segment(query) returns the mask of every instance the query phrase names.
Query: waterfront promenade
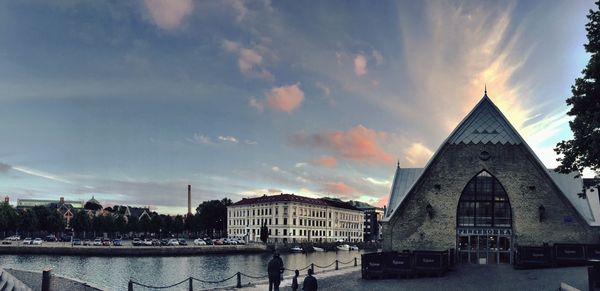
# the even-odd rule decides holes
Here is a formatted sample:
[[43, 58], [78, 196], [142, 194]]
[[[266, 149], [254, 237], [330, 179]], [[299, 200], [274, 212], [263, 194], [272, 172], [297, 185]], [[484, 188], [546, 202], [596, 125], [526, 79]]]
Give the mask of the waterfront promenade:
[[[319, 286], [319, 290], [329, 290], [333, 291], [346, 290], [376, 290], [380, 291], [407, 290], [481, 291], [524, 290], [536, 291], [541, 290], [557, 290], [561, 281], [581, 290], [587, 290], [588, 282], [587, 267], [551, 268], [546, 269], [516, 270], [510, 265], [459, 265], [456, 271], [450, 272], [443, 277], [429, 277], [406, 279], [391, 279], [365, 280], [361, 279], [360, 266], [335, 271], [323, 272], [317, 272], [316, 276]], [[268, 282], [262, 281], [252, 286], [247, 286], [241, 290], [251, 291], [268, 290]], [[286, 276], [282, 284], [282, 290], [291, 290], [291, 277]], [[304, 271], [299, 278], [300, 286], [306, 273]]]

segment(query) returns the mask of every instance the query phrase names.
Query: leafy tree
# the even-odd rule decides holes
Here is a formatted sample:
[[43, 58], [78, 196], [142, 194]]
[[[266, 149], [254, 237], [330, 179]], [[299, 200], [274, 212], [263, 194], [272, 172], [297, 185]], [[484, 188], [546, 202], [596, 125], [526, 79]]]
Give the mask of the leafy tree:
[[161, 218], [161, 216], [156, 213], [153, 213], [153, 214], [150, 221], [150, 228], [153, 233], [158, 234], [162, 231], [163, 226], [163, 222]]
[[269, 230], [265, 223], [263, 224], [260, 229], [260, 240], [264, 243], [266, 243], [268, 238], [268, 232]]
[[9, 231], [13, 232], [17, 230], [19, 219], [16, 209], [11, 206], [10, 204], [6, 203], [0, 203], [0, 230], [4, 231], [4, 236], [6, 236], [6, 232]]
[[34, 206], [31, 210], [34, 212], [37, 218], [38, 222], [38, 227], [37, 225], [38, 230], [47, 231], [49, 231], [50, 226], [51, 222], [47, 219], [51, 216], [51, 211], [48, 207], [44, 206]]
[[[566, 103], [572, 107], [567, 114], [575, 117], [569, 124], [573, 134], [573, 139], [559, 142], [555, 148], [555, 152], [562, 156], [557, 159], [560, 163], [556, 170], [557, 172], [568, 173], [575, 171], [582, 172], [584, 168], [588, 167], [600, 175], [600, 57], [600, 11], [596, 11], [590, 10], [588, 16], [589, 21], [586, 25], [588, 43], [584, 45], [587, 52], [591, 54], [590, 59], [586, 67], [582, 72], [583, 76], [575, 80], [575, 84], [571, 88], [572, 96], [566, 100]], [[596, 1], [596, 5], [600, 8], [600, 1]]]
[[139, 221], [138, 217], [134, 216], [129, 216], [128, 219], [127, 227], [130, 232], [132, 232], [136, 233], [140, 231]]
[[71, 221], [71, 224], [75, 232], [83, 232], [83, 236], [85, 239], [87, 231], [88, 233], [91, 229], [91, 220], [86, 210], [79, 210], [81, 211], [77, 211]]
[[140, 217], [139, 222], [140, 230], [143, 231], [145, 235], [151, 230], [151, 226], [150, 228], [151, 223], [150, 218], [146, 215], [144, 215]]
[[176, 215], [173, 219], [173, 232], [177, 234], [181, 234], [183, 232], [184, 228], [184, 224], [183, 217], [180, 215]]
[[115, 230], [120, 234], [127, 232], [127, 222], [124, 216], [120, 214], [115, 218], [114, 224], [115, 226]]
[[51, 233], [57, 233], [64, 230], [66, 225], [66, 223], [64, 217], [59, 212], [54, 210], [50, 210], [48, 217], [46, 217], [46, 226], [45, 230]]
[[21, 210], [19, 213], [20, 222], [19, 227], [20, 230], [26, 232], [26, 233], [30, 233], [34, 232], [38, 230], [38, 219], [35, 212], [33, 210], [29, 209], [24, 209], [26, 210]]
[[205, 201], [200, 204], [196, 209], [197, 213], [199, 216], [199, 228], [204, 231], [210, 236], [213, 237], [217, 233], [221, 235], [226, 232], [227, 206], [232, 205], [232, 200], [225, 198], [221, 200], [215, 200]]

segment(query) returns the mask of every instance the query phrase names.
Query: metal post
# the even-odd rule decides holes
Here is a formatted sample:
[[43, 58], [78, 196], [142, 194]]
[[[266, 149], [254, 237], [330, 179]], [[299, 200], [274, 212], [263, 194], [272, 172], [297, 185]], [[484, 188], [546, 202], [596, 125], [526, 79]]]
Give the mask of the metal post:
[[240, 288], [242, 287], [241, 284], [241, 274], [239, 271], [237, 274], [237, 283], [236, 288]]
[[44, 291], [50, 291], [51, 272], [52, 269], [51, 268], [47, 268], [43, 270], [42, 277], [42, 286], [41, 290]]
[[339, 261], [337, 260], [335, 260], [335, 270], [339, 270]]
[[311, 267], [310, 267], [313, 273], [314, 273], [314, 263], [311, 263]]
[[355, 256], [354, 261], [354, 265], [356, 268], [357, 264], [357, 259]]
[[192, 277], [189, 277], [189, 291], [193, 291], [193, 281]]
[[129, 280], [128, 285], [128, 291], [133, 291], [133, 284], [132, 280]]

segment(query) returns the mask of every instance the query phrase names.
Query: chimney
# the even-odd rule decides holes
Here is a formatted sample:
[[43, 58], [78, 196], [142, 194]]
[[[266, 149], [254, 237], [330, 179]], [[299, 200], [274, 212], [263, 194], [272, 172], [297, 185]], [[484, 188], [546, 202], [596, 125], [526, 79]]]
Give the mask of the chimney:
[[7, 204], [9, 204], [9, 196], [5, 196], [4, 202]]
[[188, 215], [191, 215], [192, 214], [191, 209], [191, 185], [188, 185]]

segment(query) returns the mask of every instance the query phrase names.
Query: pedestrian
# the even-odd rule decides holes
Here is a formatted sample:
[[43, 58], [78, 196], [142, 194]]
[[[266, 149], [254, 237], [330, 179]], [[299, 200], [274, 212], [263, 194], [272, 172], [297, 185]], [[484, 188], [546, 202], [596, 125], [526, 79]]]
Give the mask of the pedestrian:
[[299, 286], [298, 284], [299, 270], [296, 269], [295, 271], [295, 275], [292, 280], [292, 284], [291, 287], [293, 291], [297, 291]]
[[317, 279], [311, 275], [315, 274], [311, 268], [308, 269], [308, 274], [305, 278], [303, 284], [303, 291], [316, 291], [318, 288]]
[[273, 253], [273, 258], [269, 261], [268, 266], [269, 287], [269, 291], [279, 291], [279, 287], [281, 280], [281, 276], [283, 269], [284, 271], [283, 263], [282, 259], [280, 257], [278, 252]]

